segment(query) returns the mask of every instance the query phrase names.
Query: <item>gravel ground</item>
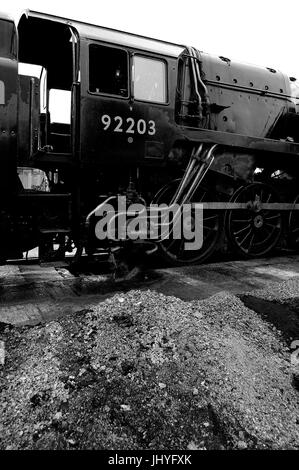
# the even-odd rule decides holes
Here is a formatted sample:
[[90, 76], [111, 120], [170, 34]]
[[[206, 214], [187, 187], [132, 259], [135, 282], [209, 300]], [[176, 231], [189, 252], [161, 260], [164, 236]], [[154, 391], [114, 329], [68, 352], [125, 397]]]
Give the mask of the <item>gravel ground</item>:
[[5, 342], [6, 354], [4, 366], [0, 366], [0, 449], [165, 449], [169, 450], [224, 449], [299, 449], [298, 391], [293, 387], [290, 352], [279, 332], [234, 296], [223, 292], [203, 301], [186, 302], [150, 291], [131, 291], [125, 294], [118, 294], [96, 306], [90, 306], [78, 314], [35, 327], [17, 328], [1, 328], [0, 339]]
[[282, 302], [286, 300], [292, 300], [290, 299], [298, 300], [299, 292], [299, 278], [295, 278], [279, 283], [275, 283], [275, 286], [267, 287], [262, 289], [252, 290], [247, 295], [255, 296], [266, 300], [273, 301], [277, 301], [278, 299]]

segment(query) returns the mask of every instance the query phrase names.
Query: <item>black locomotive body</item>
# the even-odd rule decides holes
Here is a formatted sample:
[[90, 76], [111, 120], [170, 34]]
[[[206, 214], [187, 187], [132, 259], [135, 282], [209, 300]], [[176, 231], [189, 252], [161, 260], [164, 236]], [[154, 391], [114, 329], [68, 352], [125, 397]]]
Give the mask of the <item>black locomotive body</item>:
[[[201, 203], [203, 210], [203, 243], [200, 249], [186, 251], [182, 240], [171, 237], [151, 241], [173, 263], [200, 262], [221, 246], [227, 245], [245, 256], [263, 256], [280, 243], [297, 249], [299, 240], [298, 202], [299, 148], [299, 95], [297, 82], [276, 70], [236, 63], [224, 57], [214, 57], [191, 48], [30, 11], [26, 11], [17, 25], [5, 14], [0, 15], [0, 144], [1, 166], [0, 232], [1, 236], [0, 256], [2, 261], [18, 258], [24, 252], [38, 246], [43, 259], [62, 256], [75, 246], [79, 256], [84, 248], [90, 256], [100, 249], [106, 249], [127, 243], [124, 239], [103, 240], [95, 236], [97, 208], [108, 202], [114, 204], [118, 196], [126, 196], [128, 201], [148, 206], [152, 202], [179, 205]], [[32, 72], [34, 65], [39, 74]]]

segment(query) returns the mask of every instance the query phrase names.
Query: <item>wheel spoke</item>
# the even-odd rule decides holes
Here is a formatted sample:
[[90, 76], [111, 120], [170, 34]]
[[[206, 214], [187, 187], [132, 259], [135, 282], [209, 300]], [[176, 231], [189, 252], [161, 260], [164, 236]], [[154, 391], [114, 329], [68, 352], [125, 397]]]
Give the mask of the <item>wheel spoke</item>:
[[265, 223], [265, 226], [273, 227], [275, 229], [273, 230], [278, 229], [280, 228], [280, 225], [274, 225], [269, 223]]
[[248, 222], [247, 223], [251, 221], [251, 218], [247, 219], [234, 219], [234, 221], [232, 222], [237, 223], [244, 223]]
[[277, 214], [272, 216], [266, 217], [264, 215], [264, 217], [267, 221], [272, 220], [278, 218], [280, 218], [280, 214]]
[[204, 225], [203, 224], [203, 229], [204, 229], [210, 232], [214, 232], [217, 231], [217, 227], [211, 227]]
[[255, 238], [255, 234], [253, 232], [253, 234], [250, 241], [248, 248], [248, 252], [249, 252], [252, 246], [254, 238]]
[[252, 232], [253, 231], [249, 230], [248, 234], [244, 237], [242, 241], [240, 242], [239, 243], [240, 246], [243, 246], [244, 243], [247, 239], [251, 232], [252, 234]]
[[250, 225], [249, 223], [247, 226], [236, 232], [233, 232], [234, 235], [237, 236], [242, 233], [249, 228], [249, 230], [251, 226]]
[[[275, 227], [275, 226], [268, 224], [264, 224], [263, 229], [266, 230], [267, 233], [271, 233], [271, 234], [275, 231]], [[270, 229], [272, 228], [268, 228], [270, 227], [274, 227], [274, 228]]]
[[176, 239], [174, 239], [170, 241], [169, 240], [166, 240], [165, 243], [167, 243], [169, 241], [169, 245], [168, 243], [167, 248], [169, 250], [179, 241]]
[[178, 252], [178, 256], [180, 256], [184, 251], [184, 247], [185, 241], [183, 238], [180, 242]]
[[214, 219], [219, 217], [218, 216], [217, 214], [214, 215], [206, 217], [203, 217], [203, 221], [206, 222], [208, 220]]
[[200, 202], [204, 200], [206, 193], [207, 195], [206, 190], [202, 195], [200, 199]]

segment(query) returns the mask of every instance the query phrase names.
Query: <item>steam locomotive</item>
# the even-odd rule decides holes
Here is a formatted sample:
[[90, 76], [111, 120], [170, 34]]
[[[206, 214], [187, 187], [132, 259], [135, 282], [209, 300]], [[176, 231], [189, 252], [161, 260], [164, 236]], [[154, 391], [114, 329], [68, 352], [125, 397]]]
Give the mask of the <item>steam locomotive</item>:
[[[26, 11], [16, 24], [8, 15], [0, 14], [0, 154], [1, 158], [0, 211], [0, 262], [19, 258], [26, 251], [38, 246], [40, 259], [44, 261], [63, 258], [66, 252], [76, 249], [76, 260], [85, 252], [91, 257], [102, 250], [111, 253], [132, 248], [139, 243], [149, 254], [157, 249], [172, 264], [198, 263], [206, 259], [219, 249], [226, 247], [242, 256], [253, 257], [263, 256], [278, 246], [299, 248], [299, 85], [295, 78], [290, 78], [277, 70], [233, 62], [229, 58], [212, 56], [196, 49], [32, 11]], [[96, 235], [96, 227], [99, 220], [98, 210], [111, 204], [118, 219], [116, 200], [121, 196], [131, 203], [145, 205], [158, 204], [183, 206], [201, 204], [203, 241], [199, 249], [185, 250], [184, 239], [160, 236], [155, 240], [141, 239], [129, 240], [116, 234], [113, 239], [100, 239]], [[192, 211], [187, 224], [194, 225], [194, 215]]]

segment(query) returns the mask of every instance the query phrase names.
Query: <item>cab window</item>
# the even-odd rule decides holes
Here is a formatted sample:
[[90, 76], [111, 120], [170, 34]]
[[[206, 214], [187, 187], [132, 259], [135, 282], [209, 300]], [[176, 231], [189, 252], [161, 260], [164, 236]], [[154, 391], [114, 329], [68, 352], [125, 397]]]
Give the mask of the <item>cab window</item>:
[[167, 103], [166, 71], [166, 65], [164, 61], [140, 56], [134, 56], [133, 69], [134, 99], [159, 103]]
[[120, 49], [96, 45], [92, 44], [89, 48], [89, 88], [90, 92], [107, 94], [128, 97], [128, 61], [127, 52]]
[[12, 59], [16, 57], [17, 53], [16, 48], [16, 32], [14, 23], [12, 22], [0, 19], [0, 56], [10, 58]]

